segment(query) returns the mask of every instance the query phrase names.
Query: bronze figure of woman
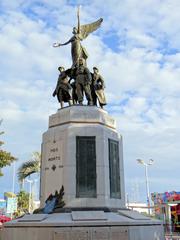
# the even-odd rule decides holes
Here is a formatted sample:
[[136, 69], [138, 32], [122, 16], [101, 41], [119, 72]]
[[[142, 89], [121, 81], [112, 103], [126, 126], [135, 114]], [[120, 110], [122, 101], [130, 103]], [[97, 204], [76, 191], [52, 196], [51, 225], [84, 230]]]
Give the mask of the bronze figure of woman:
[[78, 20], [78, 24], [76, 28], [75, 26], [73, 29], [73, 36], [66, 42], [62, 44], [60, 43], [55, 43], [54, 42], [53, 47], [58, 47], [66, 45], [70, 43], [71, 43], [71, 48], [72, 64], [72, 68], [73, 68], [77, 65], [79, 57], [80, 58], [82, 58], [86, 60], [88, 58], [88, 54], [85, 48], [81, 45], [81, 41], [86, 38], [89, 34], [90, 33], [98, 29], [100, 26], [103, 20], [102, 18], [101, 18], [95, 22], [94, 22], [90, 24], [82, 25], [81, 27], [80, 22], [79, 9], [78, 7], [77, 16]]

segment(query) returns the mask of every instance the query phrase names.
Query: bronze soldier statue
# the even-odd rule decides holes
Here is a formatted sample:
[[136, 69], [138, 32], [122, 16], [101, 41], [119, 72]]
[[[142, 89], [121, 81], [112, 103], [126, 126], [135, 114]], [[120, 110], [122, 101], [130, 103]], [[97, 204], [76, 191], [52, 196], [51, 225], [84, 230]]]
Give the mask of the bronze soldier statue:
[[77, 27], [74, 27], [73, 30], [73, 34], [72, 38], [68, 39], [70, 40], [62, 44], [60, 43], [55, 43], [54, 42], [53, 47], [58, 47], [66, 45], [70, 43], [71, 43], [71, 48], [72, 64], [72, 68], [73, 68], [77, 65], [79, 57], [85, 59], [85, 64], [88, 57], [88, 54], [85, 48], [81, 45], [81, 41], [86, 38], [89, 34], [90, 33], [98, 29], [100, 26], [103, 20], [102, 18], [101, 18], [95, 22], [91, 23], [92, 24], [80, 25], [79, 7], [78, 9], [77, 15], [78, 21]]
[[70, 106], [71, 104], [72, 106], [72, 89], [70, 84], [69, 81], [68, 77], [65, 71], [64, 67], [60, 66], [58, 69], [60, 73], [58, 79], [56, 87], [53, 93], [54, 98], [57, 95], [58, 100], [60, 103], [62, 109], [64, 106], [64, 102], [68, 102]]
[[86, 98], [88, 102], [88, 105], [93, 105], [91, 93], [91, 88], [90, 88], [92, 77], [91, 79], [91, 74], [89, 70], [85, 65], [85, 62], [83, 58], [80, 58], [78, 62], [78, 66], [76, 67], [74, 71], [75, 71], [75, 78], [76, 92], [78, 99], [79, 104], [82, 105], [83, 101], [83, 96], [85, 91]]
[[104, 91], [105, 86], [104, 81], [102, 77], [99, 73], [99, 71], [97, 67], [93, 67], [92, 81], [91, 88], [91, 92], [93, 101], [93, 105], [97, 105], [97, 98], [99, 103], [99, 104], [102, 109], [105, 104], [106, 106], [106, 100], [105, 96]]

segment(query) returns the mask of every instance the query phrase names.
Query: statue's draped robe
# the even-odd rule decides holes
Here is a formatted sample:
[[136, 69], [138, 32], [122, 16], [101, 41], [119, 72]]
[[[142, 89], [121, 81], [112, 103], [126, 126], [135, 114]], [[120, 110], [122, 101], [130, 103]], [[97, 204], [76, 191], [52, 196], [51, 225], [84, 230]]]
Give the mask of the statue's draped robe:
[[99, 28], [103, 20], [101, 17], [100, 19], [94, 22], [89, 24], [81, 25], [79, 29], [78, 27], [78, 33], [74, 34], [74, 36], [70, 39], [71, 45], [72, 64], [72, 67], [74, 67], [77, 65], [78, 61], [79, 58], [83, 58], [85, 61], [86, 64], [86, 59], [88, 58], [88, 54], [85, 48], [81, 45], [81, 41], [86, 38], [89, 34], [93, 32]]
[[104, 88], [105, 86], [104, 81], [101, 75], [99, 74], [92, 74], [92, 82], [94, 91], [96, 96], [97, 96], [98, 100], [101, 105], [106, 105], [106, 98], [104, 92]]
[[77, 65], [79, 57], [80, 58], [82, 58], [86, 60], [88, 57], [87, 51], [86, 50], [81, 44], [81, 40], [82, 40], [79, 34], [75, 34], [71, 39], [71, 45], [72, 43], [71, 47], [72, 63], [72, 67], [75, 67]]

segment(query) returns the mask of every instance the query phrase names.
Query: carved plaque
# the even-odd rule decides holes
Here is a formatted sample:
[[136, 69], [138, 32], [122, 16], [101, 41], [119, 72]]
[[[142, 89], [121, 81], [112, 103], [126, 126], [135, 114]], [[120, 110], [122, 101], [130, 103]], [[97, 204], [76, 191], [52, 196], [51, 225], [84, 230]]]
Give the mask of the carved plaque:
[[89, 238], [88, 237], [89, 233], [88, 230], [78, 229], [80, 230], [73, 230], [71, 233], [71, 238], [69, 239], [74, 240], [88, 240]]
[[110, 183], [110, 197], [113, 198], [119, 199], [121, 198], [120, 181], [119, 162], [119, 142], [111, 139], [108, 139], [109, 147], [109, 165]]
[[119, 210], [118, 212], [119, 214], [127, 217], [132, 219], [139, 220], [149, 220], [152, 218], [143, 215], [136, 211], [124, 210]]
[[29, 214], [25, 215], [21, 218], [17, 220], [19, 221], [17, 222], [40, 222], [44, 220], [48, 217], [48, 214], [33, 214], [27, 215]]
[[128, 232], [127, 228], [115, 227], [116, 228], [100, 227], [98, 228], [94, 228], [91, 230], [80, 228], [82, 229], [76, 229], [64, 231], [60, 231], [54, 232], [54, 236], [53, 240], [129, 240], [128, 236]]
[[63, 231], [61, 232], [54, 232], [54, 236], [53, 240], [70, 240], [69, 237], [69, 232]]
[[107, 220], [107, 218], [104, 212], [105, 211], [72, 211], [72, 220], [75, 221], [86, 221], [101, 220]]
[[94, 229], [93, 232], [93, 238], [91, 239], [96, 240], [108, 240], [109, 238], [109, 228], [96, 228], [98, 229]]
[[128, 230], [126, 229], [119, 228], [113, 229], [112, 227], [111, 231], [111, 235], [110, 239], [113, 240], [126, 240], [130, 239], [128, 237]]
[[88, 197], [95, 198], [96, 196], [96, 141], [95, 136], [77, 136], [76, 139], [76, 197]]

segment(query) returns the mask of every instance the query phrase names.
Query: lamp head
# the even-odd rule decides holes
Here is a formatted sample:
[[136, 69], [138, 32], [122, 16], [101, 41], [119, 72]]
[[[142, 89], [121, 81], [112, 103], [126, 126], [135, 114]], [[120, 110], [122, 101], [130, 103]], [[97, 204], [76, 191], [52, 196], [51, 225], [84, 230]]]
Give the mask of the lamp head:
[[144, 161], [141, 159], [137, 159], [137, 162], [140, 164], [144, 164]]
[[153, 159], [149, 159], [149, 161], [148, 165], [152, 165], [154, 162], [154, 160]]

